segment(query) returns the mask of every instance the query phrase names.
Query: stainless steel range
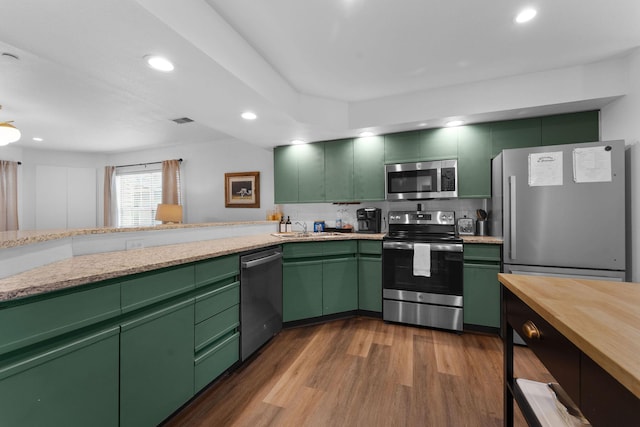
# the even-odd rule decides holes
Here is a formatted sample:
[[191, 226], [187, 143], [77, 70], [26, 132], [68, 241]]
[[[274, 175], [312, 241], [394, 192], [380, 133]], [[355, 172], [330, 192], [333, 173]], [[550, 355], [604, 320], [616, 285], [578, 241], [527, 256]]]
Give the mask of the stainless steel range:
[[383, 320], [458, 331], [463, 329], [463, 241], [455, 234], [455, 213], [448, 211], [393, 211], [389, 213], [389, 230], [383, 241]]

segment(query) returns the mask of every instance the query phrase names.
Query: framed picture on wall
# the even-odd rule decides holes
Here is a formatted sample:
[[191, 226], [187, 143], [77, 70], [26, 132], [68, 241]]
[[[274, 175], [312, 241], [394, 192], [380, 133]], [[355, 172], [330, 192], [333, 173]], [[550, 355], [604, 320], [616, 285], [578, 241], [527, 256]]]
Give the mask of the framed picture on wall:
[[225, 207], [230, 208], [260, 208], [260, 172], [239, 172], [237, 173], [225, 173]]

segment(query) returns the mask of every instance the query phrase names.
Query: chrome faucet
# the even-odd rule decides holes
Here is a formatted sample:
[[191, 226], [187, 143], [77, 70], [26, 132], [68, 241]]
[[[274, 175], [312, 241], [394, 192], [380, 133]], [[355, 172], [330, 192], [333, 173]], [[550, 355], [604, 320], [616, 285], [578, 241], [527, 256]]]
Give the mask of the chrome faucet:
[[298, 221], [296, 221], [295, 224], [301, 225], [303, 228], [303, 234], [307, 234], [307, 227], [306, 223], [302, 223]]

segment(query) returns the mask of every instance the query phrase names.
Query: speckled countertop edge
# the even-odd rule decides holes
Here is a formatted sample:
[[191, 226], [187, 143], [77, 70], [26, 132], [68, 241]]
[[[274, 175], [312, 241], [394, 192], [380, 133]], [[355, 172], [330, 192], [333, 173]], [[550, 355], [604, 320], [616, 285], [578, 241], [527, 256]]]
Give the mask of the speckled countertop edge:
[[500, 245], [503, 244], [503, 237], [487, 236], [459, 236], [463, 239], [464, 243], [477, 243], [492, 244], [496, 244]]
[[8, 248], [43, 242], [77, 236], [98, 234], [119, 233], [145, 231], [152, 231], [176, 229], [187, 229], [192, 228], [229, 226], [240, 225], [265, 224], [277, 224], [277, 221], [243, 221], [241, 222], [223, 222], [209, 223], [187, 224], [166, 224], [148, 227], [140, 227], [122, 228], [106, 227], [79, 229], [41, 230], [21, 230], [0, 232], [0, 248]]
[[12, 300], [129, 275], [217, 257], [229, 254], [238, 253], [285, 243], [336, 240], [382, 240], [384, 234], [370, 234], [346, 233], [342, 235], [327, 237], [308, 237], [303, 239], [292, 237], [278, 237], [268, 234], [216, 239], [212, 240], [161, 246], [140, 249], [79, 256], [40, 267], [0, 280], [0, 302]]

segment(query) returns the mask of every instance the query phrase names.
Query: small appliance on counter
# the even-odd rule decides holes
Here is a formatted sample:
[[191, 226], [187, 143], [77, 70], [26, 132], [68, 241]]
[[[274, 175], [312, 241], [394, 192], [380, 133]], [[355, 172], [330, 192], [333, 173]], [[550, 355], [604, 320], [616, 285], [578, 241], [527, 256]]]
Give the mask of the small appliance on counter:
[[358, 230], [359, 233], [381, 233], [381, 209], [377, 208], [369, 207], [367, 208], [361, 208], [357, 210], [356, 214], [357, 218]]

